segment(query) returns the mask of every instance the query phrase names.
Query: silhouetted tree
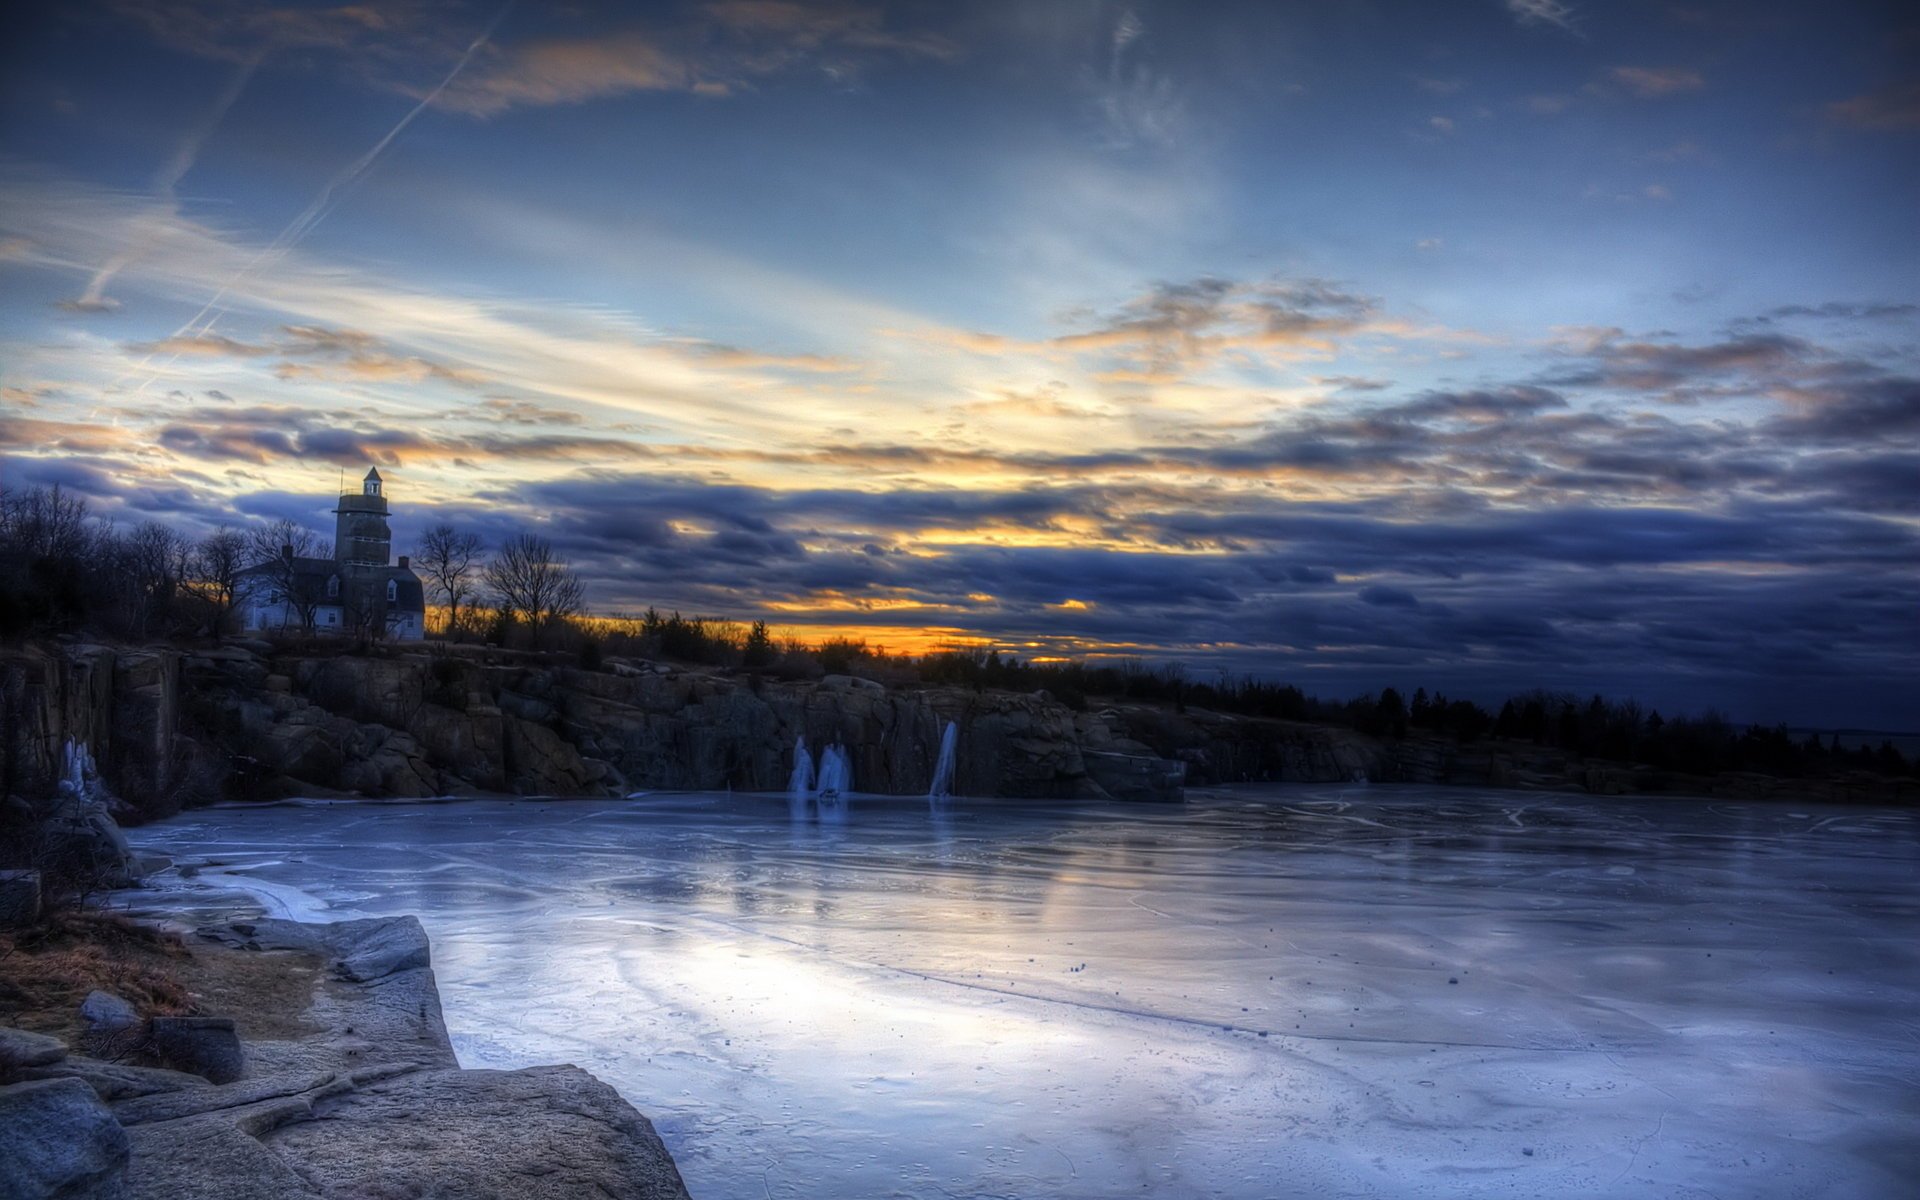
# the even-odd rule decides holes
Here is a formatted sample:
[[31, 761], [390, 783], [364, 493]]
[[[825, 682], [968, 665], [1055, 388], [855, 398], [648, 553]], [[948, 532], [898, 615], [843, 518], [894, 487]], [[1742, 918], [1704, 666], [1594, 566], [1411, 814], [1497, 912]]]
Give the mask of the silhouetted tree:
[[776, 654], [775, 648], [765, 621], [755, 621], [743, 646], [742, 655], [742, 665], [749, 668], [757, 668], [769, 665], [774, 661]]
[[483, 577], [502, 613], [527, 626], [536, 644], [559, 622], [580, 612], [584, 599], [584, 584], [563, 559], [557, 558], [548, 540], [528, 533], [510, 538], [484, 569]]
[[242, 534], [229, 526], [221, 526], [195, 543], [190, 557], [185, 589], [201, 603], [205, 616], [205, 626], [209, 635], [217, 638], [225, 631], [239, 598], [240, 571], [246, 566], [246, 541]]
[[478, 592], [482, 568], [479, 561], [485, 545], [476, 533], [458, 531], [451, 524], [441, 523], [428, 529], [423, 535], [413, 557], [413, 565], [420, 571], [430, 594], [447, 607], [447, 634], [458, 641], [463, 631], [460, 616], [461, 606], [473, 600]]

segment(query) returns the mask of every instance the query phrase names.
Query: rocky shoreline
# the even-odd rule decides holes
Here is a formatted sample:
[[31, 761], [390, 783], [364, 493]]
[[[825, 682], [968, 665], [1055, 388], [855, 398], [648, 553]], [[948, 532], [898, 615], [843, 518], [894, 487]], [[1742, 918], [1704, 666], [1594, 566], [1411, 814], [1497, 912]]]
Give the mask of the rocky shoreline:
[[[292, 1011], [239, 1011], [229, 1019], [202, 1017], [200, 1044], [163, 1057], [179, 1070], [75, 1053], [60, 1039], [17, 1029], [0, 1030], [0, 1196], [159, 1200], [342, 1200], [386, 1196], [545, 1200], [590, 1195], [636, 1200], [683, 1200], [688, 1194], [673, 1161], [649, 1121], [605, 1084], [572, 1065], [504, 1071], [461, 1069], [446, 1033], [426, 935], [416, 919], [403, 917], [316, 924], [266, 919], [203, 927], [188, 939], [192, 951], [243, 977], [305, 980]], [[156, 1057], [149, 1026], [142, 1056]]]

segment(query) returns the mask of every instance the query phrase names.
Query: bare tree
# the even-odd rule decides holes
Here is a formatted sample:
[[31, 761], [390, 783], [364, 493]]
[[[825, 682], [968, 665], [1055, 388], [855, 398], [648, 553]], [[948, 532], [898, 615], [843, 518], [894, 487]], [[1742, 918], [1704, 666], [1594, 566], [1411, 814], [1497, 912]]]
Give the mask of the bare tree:
[[136, 637], [145, 637], [156, 624], [164, 628], [175, 616], [176, 599], [191, 555], [191, 543], [173, 529], [157, 521], [146, 521], [116, 540], [119, 569], [116, 573], [124, 593], [126, 627]]
[[246, 540], [239, 532], [228, 526], [222, 526], [211, 532], [193, 546], [185, 588], [207, 607], [209, 633], [217, 638], [226, 626], [238, 602], [241, 577], [246, 558]]
[[447, 633], [457, 641], [463, 628], [460, 623], [461, 606], [473, 600], [478, 594], [481, 571], [480, 557], [485, 546], [478, 534], [458, 531], [450, 524], [439, 523], [425, 532], [415, 552], [413, 564], [424, 576], [432, 595], [447, 606]]
[[266, 524], [250, 526], [246, 534], [247, 552], [254, 560], [282, 559], [284, 549], [290, 548], [294, 557], [330, 557], [332, 552], [331, 543], [323, 539], [312, 530], [287, 517]]
[[331, 545], [309, 529], [290, 519], [282, 518], [271, 523], [251, 527], [246, 534], [247, 556], [263, 569], [258, 577], [267, 590], [269, 602], [284, 604], [296, 617], [304, 631], [310, 633], [314, 630], [320, 605], [326, 601], [326, 573], [303, 569], [298, 560], [304, 558], [329, 557], [332, 552]]
[[91, 537], [88, 525], [89, 510], [85, 499], [65, 494], [59, 485], [19, 491], [0, 491], [0, 543], [29, 559], [78, 559], [84, 555]]
[[507, 541], [484, 570], [484, 578], [501, 611], [511, 620], [519, 620], [528, 625], [536, 642], [556, 623], [581, 611], [584, 598], [584, 584], [562, 559], [556, 557], [547, 539], [522, 533]]

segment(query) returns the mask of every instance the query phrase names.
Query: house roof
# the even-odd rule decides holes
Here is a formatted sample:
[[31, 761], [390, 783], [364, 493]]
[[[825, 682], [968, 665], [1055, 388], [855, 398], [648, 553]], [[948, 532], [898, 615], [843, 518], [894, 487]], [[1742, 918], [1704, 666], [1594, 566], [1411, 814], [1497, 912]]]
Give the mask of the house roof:
[[[296, 556], [292, 561], [294, 579], [301, 581], [322, 581], [329, 576], [340, 575], [344, 582], [355, 579], [392, 580], [396, 583], [394, 606], [411, 611], [424, 611], [424, 587], [418, 576], [410, 569], [397, 566], [373, 567], [349, 567], [331, 558]], [[281, 567], [280, 561], [268, 560], [243, 569], [239, 574], [249, 577], [278, 578]]]

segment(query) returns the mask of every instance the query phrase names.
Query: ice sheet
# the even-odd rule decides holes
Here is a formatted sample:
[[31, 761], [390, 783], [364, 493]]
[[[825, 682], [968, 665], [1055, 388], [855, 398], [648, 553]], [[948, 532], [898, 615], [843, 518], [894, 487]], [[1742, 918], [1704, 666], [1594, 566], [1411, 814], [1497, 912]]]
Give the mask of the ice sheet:
[[431, 932], [449, 1027], [469, 1067], [571, 1061], [600, 1074], [656, 1120], [697, 1197], [1910, 1196], [1920, 1106], [1920, 819], [1898, 811], [1564, 798], [1443, 788], [1265, 788], [1196, 792], [1185, 807], [854, 800], [841, 820], [793, 819], [785, 796], [655, 795], [630, 800], [219, 809], [136, 832], [141, 849], [240, 865], [255, 891], [353, 915], [416, 912]]

